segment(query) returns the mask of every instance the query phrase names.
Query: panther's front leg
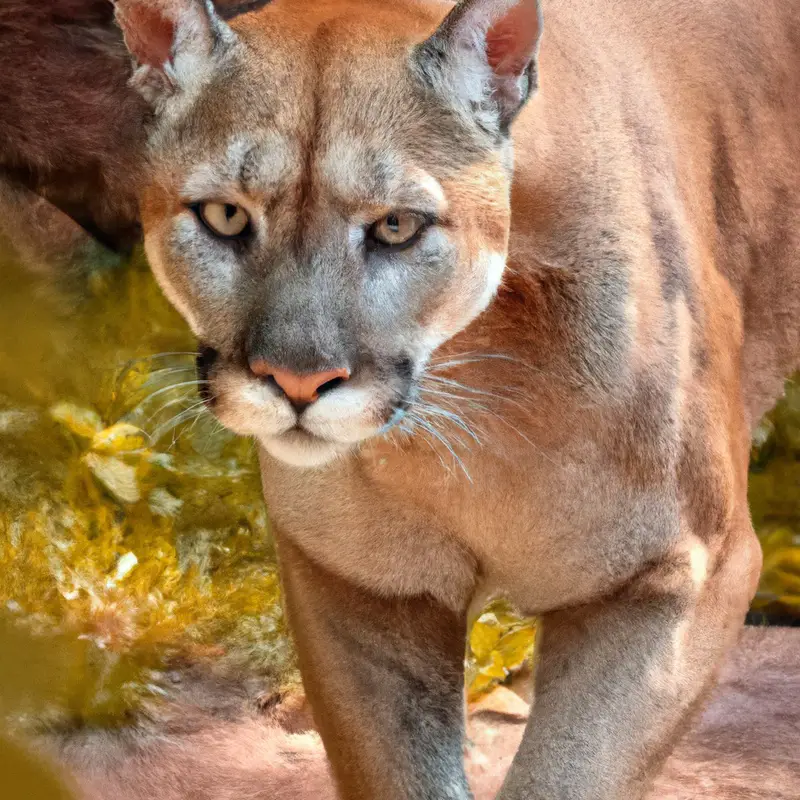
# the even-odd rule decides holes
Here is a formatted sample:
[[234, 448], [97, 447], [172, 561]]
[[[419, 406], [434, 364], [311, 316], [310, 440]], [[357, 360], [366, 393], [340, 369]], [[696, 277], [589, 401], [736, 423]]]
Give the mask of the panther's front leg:
[[464, 800], [471, 797], [463, 767], [465, 614], [456, 613], [428, 597], [380, 597], [359, 588], [316, 565], [301, 549], [282, 537], [279, 549], [287, 608], [298, 651], [305, 686], [343, 799], [350, 800]]
[[755, 589], [761, 561], [760, 548], [744, 511], [741, 521], [712, 547], [691, 536], [679, 553], [646, 569], [620, 593], [601, 602], [548, 615], [538, 647], [534, 709], [526, 734], [499, 797], [503, 800], [638, 800], [645, 796], [651, 780], [709, 688], [723, 655], [736, 637]]

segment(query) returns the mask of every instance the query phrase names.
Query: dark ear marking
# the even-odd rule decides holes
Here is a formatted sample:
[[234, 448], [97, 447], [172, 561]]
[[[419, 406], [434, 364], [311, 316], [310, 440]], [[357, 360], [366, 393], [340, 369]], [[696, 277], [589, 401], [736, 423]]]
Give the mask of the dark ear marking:
[[430, 87], [452, 102], [463, 112], [471, 114], [481, 128], [504, 133], [528, 98], [538, 87], [537, 58], [543, 24], [540, 0], [463, 0], [451, 12], [432, 36], [415, 49], [413, 58], [415, 69]]

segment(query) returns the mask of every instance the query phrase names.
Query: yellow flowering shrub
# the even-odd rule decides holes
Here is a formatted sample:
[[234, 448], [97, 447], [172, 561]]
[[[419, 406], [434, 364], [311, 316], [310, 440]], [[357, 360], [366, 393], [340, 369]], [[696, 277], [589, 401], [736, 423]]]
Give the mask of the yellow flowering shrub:
[[800, 385], [794, 380], [787, 383], [785, 395], [772, 412], [763, 420], [754, 437], [750, 471], [749, 494], [752, 517], [764, 550], [764, 563], [759, 591], [753, 605], [754, 609], [800, 619]]
[[140, 258], [125, 271], [93, 274], [88, 297], [40, 296], [41, 286], [4, 266], [0, 311], [0, 441], [0, 612], [38, 637], [72, 645], [62, 651], [61, 689], [46, 708], [54, 720], [115, 722], [144, 698], [152, 699], [165, 692], [163, 677], [170, 665], [206, 660], [263, 674], [266, 685], [287, 677], [293, 666], [279, 599], [279, 582], [262, 499], [255, 453], [250, 442], [229, 436], [198, 403], [192, 353], [194, 345], [184, 323], [165, 302]]

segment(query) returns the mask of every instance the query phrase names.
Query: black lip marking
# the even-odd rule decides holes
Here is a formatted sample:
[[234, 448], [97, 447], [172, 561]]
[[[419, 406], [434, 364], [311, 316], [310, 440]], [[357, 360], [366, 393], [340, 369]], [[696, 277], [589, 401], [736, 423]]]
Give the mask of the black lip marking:
[[413, 366], [410, 360], [405, 360], [396, 364], [399, 373], [403, 378], [403, 387], [396, 394], [396, 400], [388, 407], [388, 417], [383, 427], [384, 432], [389, 430], [403, 420], [418, 398], [418, 387], [413, 380]]
[[409, 404], [405, 401], [402, 402], [394, 407], [390, 416], [385, 424], [384, 429], [387, 430], [397, 425], [405, 418]]
[[411, 357], [405, 356], [395, 362], [395, 368], [399, 376], [405, 381], [411, 382], [414, 372], [414, 367]]
[[210, 373], [219, 356], [219, 352], [212, 348], [204, 345], [200, 345], [196, 359], [196, 368], [198, 380], [198, 393], [201, 399], [208, 405], [213, 405], [216, 398], [211, 390], [209, 380]]

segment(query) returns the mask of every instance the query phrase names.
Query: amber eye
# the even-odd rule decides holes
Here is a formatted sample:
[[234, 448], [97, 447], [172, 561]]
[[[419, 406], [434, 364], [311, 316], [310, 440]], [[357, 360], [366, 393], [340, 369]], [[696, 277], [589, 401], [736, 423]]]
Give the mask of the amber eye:
[[372, 226], [369, 232], [370, 238], [379, 245], [395, 247], [411, 244], [427, 222], [422, 215], [412, 212], [392, 212]]
[[250, 225], [250, 220], [246, 211], [236, 204], [213, 202], [205, 202], [196, 205], [196, 212], [202, 221], [213, 233], [222, 238], [234, 238], [239, 237], [248, 232]]

